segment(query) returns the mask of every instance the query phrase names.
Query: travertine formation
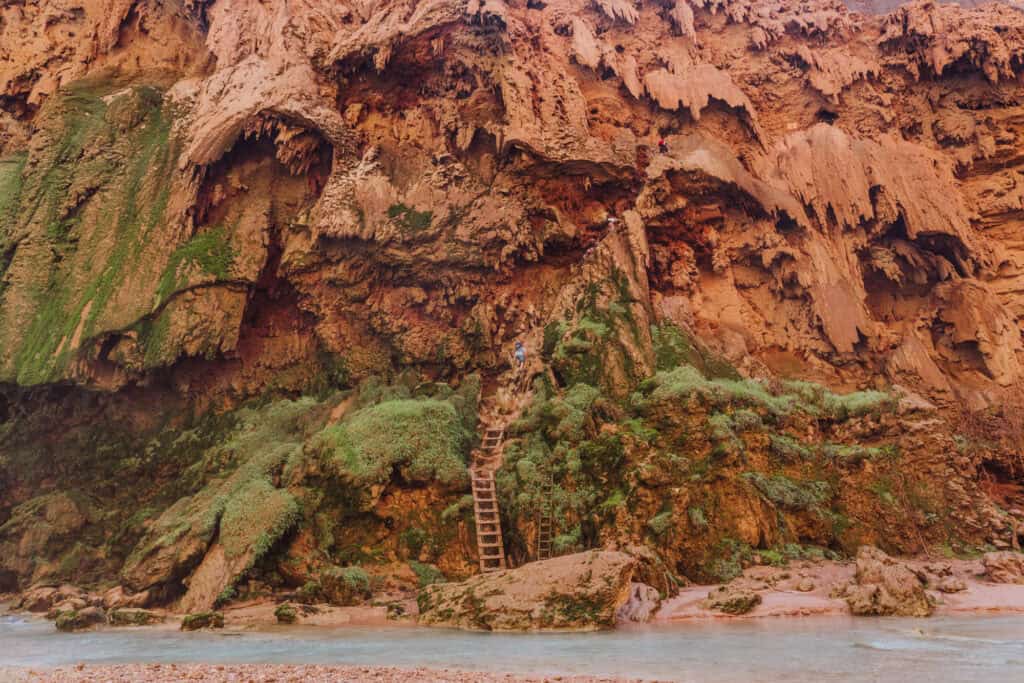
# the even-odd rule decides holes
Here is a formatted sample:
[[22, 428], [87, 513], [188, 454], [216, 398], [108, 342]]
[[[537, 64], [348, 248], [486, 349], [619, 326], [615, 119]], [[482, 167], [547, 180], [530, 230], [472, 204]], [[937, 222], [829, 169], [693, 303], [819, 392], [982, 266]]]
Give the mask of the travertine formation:
[[[1010, 511], [1024, 505], [1017, 444], [1002, 431], [970, 440], [957, 416], [965, 409], [1007, 423], [1023, 375], [1024, 187], [1020, 149], [1024, 14], [1012, 3], [840, 0], [314, 0], [299, 3], [211, 0], [30, 0], [0, 7], [0, 542], [2, 568], [23, 584], [52, 577], [88, 556], [91, 576], [117, 569], [128, 589], [206, 609], [245, 576], [260, 574], [299, 586], [342, 565], [412, 558], [462, 571], [473, 545], [462, 525], [431, 544], [401, 535], [459, 520], [465, 475], [450, 459], [470, 447], [466, 382], [476, 372], [491, 392], [516, 337], [544, 336], [544, 389], [497, 488], [510, 501], [547, 466], [573, 506], [562, 548], [658, 543], [671, 572], [700, 573], [693, 563], [735, 553], [721, 544], [814, 543], [847, 552], [888, 535], [896, 551], [955, 540], [1017, 542]], [[260, 427], [266, 413], [235, 413], [246, 401], [302, 397], [281, 434]], [[704, 475], [704, 462], [730, 469], [728, 493]], [[510, 521], [526, 548], [532, 532], [525, 507]], [[714, 519], [692, 485], [725, 498]], [[260, 520], [245, 515], [250, 498], [270, 501]], [[814, 483], [800, 496], [778, 483], [779, 477]], [[586, 476], [605, 498], [577, 497]], [[424, 424], [444, 426], [444, 437], [413, 434]], [[416, 460], [440, 442], [441, 462]], [[806, 382], [860, 395], [844, 400]], [[781, 511], [817, 521], [779, 523]], [[400, 447], [372, 450], [369, 436]], [[141, 489], [123, 489], [126, 468]]]

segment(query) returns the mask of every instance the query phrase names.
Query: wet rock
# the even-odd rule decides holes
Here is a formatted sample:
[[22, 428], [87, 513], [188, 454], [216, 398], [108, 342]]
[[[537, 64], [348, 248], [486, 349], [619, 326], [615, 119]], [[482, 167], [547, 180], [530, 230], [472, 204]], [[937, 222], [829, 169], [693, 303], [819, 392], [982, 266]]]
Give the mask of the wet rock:
[[642, 583], [631, 583], [629, 599], [617, 612], [617, 621], [647, 623], [660, 606], [661, 602], [661, 596], [656, 588]]
[[762, 596], [754, 591], [726, 585], [710, 592], [703, 604], [705, 608], [733, 615], [742, 615], [750, 612], [762, 602]]
[[190, 631], [208, 628], [224, 628], [224, 615], [218, 612], [201, 612], [187, 615], [183, 618], [180, 629], [184, 631]]
[[934, 607], [925, 590], [925, 582], [905, 564], [889, 556], [879, 549], [865, 545], [858, 550], [855, 583], [846, 590], [846, 599], [852, 613], [856, 615], [899, 616], [930, 616]]
[[628, 601], [636, 560], [625, 553], [606, 551], [590, 551], [527, 564], [516, 569], [479, 575], [460, 583], [433, 584], [419, 593], [420, 624], [432, 626], [455, 627], [471, 630], [516, 631], [537, 630], [587, 631], [613, 627], [618, 609]]
[[1024, 554], [1011, 551], [985, 553], [982, 559], [989, 580], [998, 583], [1024, 584]]
[[108, 623], [113, 626], [142, 626], [164, 622], [166, 618], [162, 615], [148, 610], [141, 609], [124, 608], [111, 610], [108, 614]]
[[62, 612], [56, 617], [55, 624], [57, 630], [66, 632], [85, 629], [104, 623], [106, 620], [103, 610], [97, 607], [87, 607], [80, 610]]

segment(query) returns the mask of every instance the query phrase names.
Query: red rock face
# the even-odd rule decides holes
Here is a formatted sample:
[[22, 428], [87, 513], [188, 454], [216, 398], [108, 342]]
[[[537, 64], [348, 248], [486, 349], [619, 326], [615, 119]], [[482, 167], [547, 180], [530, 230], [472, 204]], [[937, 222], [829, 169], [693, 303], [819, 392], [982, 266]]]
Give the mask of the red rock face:
[[[330, 372], [353, 381], [405, 368], [428, 380], [456, 380], [478, 370], [489, 388], [517, 337], [539, 349], [545, 330], [580, 318], [590, 298], [612, 296], [631, 324], [591, 362], [606, 393], [622, 398], [657, 366], [650, 326], [669, 322], [687, 330], [749, 378], [809, 378], [842, 389], [900, 386], [947, 409], [1000, 407], [1022, 379], [1022, 126], [1024, 14], [1008, 4], [844, 2], [835, 0], [481, 0], [138, 3], [129, 0], [37, 1], [0, 9], [0, 193], [0, 377], [14, 412], [24, 387], [96, 389], [144, 423], [147, 408], [165, 398], [200, 413], [268, 392], [298, 396]], [[147, 133], [169, 120], [163, 142]]]

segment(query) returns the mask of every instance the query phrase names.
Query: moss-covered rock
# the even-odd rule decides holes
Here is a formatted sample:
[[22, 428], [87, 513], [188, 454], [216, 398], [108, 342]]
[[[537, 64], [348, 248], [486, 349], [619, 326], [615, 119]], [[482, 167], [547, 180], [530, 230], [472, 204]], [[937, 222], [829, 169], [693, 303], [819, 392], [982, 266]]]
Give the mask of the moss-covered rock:
[[298, 618], [298, 613], [294, 606], [286, 603], [280, 605], [275, 609], [274, 614], [278, 622], [282, 624], [293, 624], [297, 622]]
[[224, 627], [224, 618], [223, 613], [209, 611], [185, 615], [181, 623], [180, 630], [187, 631], [199, 630], [204, 628], [217, 629]]
[[97, 607], [86, 607], [77, 610], [63, 611], [56, 615], [55, 620], [55, 625], [57, 630], [66, 632], [86, 629], [104, 623], [106, 620], [103, 610]]
[[326, 600], [332, 604], [346, 606], [358, 604], [371, 596], [370, 579], [367, 573], [361, 567], [331, 567], [321, 573], [319, 583], [322, 594]]
[[139, 609], [124, 608], [111, 610], [107, 616], [108, 623], [112, 626], [142, 626], [164, 622], [166, 618], [162, 615], [145, 609]]

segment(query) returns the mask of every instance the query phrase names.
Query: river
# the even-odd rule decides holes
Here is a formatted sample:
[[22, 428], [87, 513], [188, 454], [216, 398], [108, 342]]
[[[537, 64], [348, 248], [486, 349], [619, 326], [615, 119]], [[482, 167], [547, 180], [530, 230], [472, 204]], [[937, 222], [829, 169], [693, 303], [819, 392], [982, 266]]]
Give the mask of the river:
[[916, 620], [842, 617], [782, 618], [690, 623], [585, 634], [491, 634], [403, 627], [330, 628], [293, 626], [241, 632], [182, 632], [164, 629], [108, 629], [71, 634], [57, 633], [51, 622], [19, 616], [0, 616], [0, 665], [26, 667], [143, 662], [160, 663], [239, 663], [342, 664], [445, 668], [548, 675], [571, 674], [641, 677], [694, 682], [783, 681], [790, 683], [837, 681], [959, 682], [994, 681], [1024, 681], [1024, 620], [1023, 616], [949, 617]]

